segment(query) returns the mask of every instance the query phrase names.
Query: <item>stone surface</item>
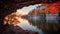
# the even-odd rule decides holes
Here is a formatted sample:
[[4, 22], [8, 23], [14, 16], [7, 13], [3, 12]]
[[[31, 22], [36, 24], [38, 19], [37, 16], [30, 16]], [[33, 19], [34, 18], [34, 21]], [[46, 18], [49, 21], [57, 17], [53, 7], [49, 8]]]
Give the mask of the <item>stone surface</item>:
[[24, 30], [18, 26], [8, 25], [6, 25], [5, 30], [1, 33], [4, 34], [39, 34], [36, 32], [26, 30]]

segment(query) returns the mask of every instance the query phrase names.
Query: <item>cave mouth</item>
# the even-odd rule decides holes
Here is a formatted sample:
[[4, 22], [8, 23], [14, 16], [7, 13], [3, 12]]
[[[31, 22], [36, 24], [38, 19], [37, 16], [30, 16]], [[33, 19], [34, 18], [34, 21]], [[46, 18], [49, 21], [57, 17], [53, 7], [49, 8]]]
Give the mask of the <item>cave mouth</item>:
[[[23, 8], [23, 6], [19, 7], [18, 4], [17, 4], [18, 7], [20, 8], [15, 8], [15, 9], [13, 9], [12, 10], [10, 9], [8, 10], [8, 9], [5, 10], [6, 11], [7, 10], [7, 13], [5, 11], [4, 14], [1, 14], [2, 15], [2, 17], [4, 17], [7, 16], [9, 14], [13, 13], [13, 12], [17, 12], [17, 10], [22, 9]], [[41, 3], [41, 4], [48, 4], [48, 3]], [[9, 6], [8, 8], [10, 7], [12, 8], [14, 8], [14, 7]], [[60, 2], [55, 2], [56, 4]], [[53, 4], [53, 3], [50, 3], [50, 4]], [[53, 8], [54, 10], [53, 11], [55, 10], [54, 8], [56, 7]], [[58, 12], [55, 12], [55, 13], [58, 13]], [[26, 7], [29, 5], [25, 6]], [[6, 8], [6, 6], [4, 8]], [[9, 11], [10, 10], [10, 12]], [[39, 3], [38, 3], [39, 4]], [[31, 5], [31, 4], [30, 4]], [[21, 8], [22, 7], [22, 8]], [[48, 7], [49, 8], [49, 7]], [[58, 8], [59, 9], [59, 8]], [[48, 9], [49, 10], [49, 9]], [[4, 10], [3, 10], [4, 11]], [[58, 10], [59, 11], [59, 10]]]
[[[55, 5], [58, 5], [59, 2], [56, 2], [56, 4], [55, 3], [52, 4], [52, 3], [51, 4], [41, 3], [40, 4], [34, 4], [34, 5], [25, 6], [20, 9], [17, 9], [15, 10], [16, 11], [8, 15], [4, 18], [4, 24], [9, 23], [9, 24], [15, 24], [16, 25], [18, 22], [20, 22], [18, 19], [19, 16], [21, 16], [21, 15], [28, 15], [29, 12], [31, 12], [31, 11], [36, 9], [38, 10], [38, 9], [43, 12], [37, 12], [43, 14], [45, 13], [48, 14], [51, 13], [51, 14], [56, 14], [60, 12], [57, 12], [57, 9], [60, 9], [58, 8], [56, 9], [56, 6]], [[15, 19], [15, 21], [14, 22], [16, 21], [17, 23], [11, 23], [9, 22], [9, 19], [10, 21]], [[50, 9], [52, 9], [53, 12], [49, 12], [50, 11]], [[39, 7], [42, 8], [43, 10], [39, 9]], [[50, 6], [54, 8], [50, 8]], [[54, 11], [56, 11], [55, 13]], [[43, 10], [45, 10], [43, 11]], [[44, 12], [44, 11], [46, 11]], [[36, 14], [38, 14], [36, 13]], [[15, 17], [13, 18], [13, 17]], [[59, 7], [59, 6], [58, 7]], [[17, 19], [16, 18], [17, 18]]]
[[[42, 3], [41, 4], [37, 4], [26, 6], [25, 6], [20, 9], [12, 10], [15, 11], [15, 12], [9, 14], [4, 17], [4, 25], [7, 24], [15, 26], [19, 23], [21, 22], [18, 20], [20, 16], [21, 17], [23, 15], [28, 15], [29, 12], [40, 7], [40, 6], [47, 5]], [[46, 7], [41, 7], [44, 8]]]
[[[40, 4], [35, 4], [33, 5], [25, 6], [20, 9], [16, 9], [15, 12], [9, 14], [4, 17], [4, 25], [7, 24], [15, 26], [19, 23], [21, 22], [18, 20], [20, 16], [21, 18], [21, 15], [27, 15], [28, 13], [39, 5], [42, 5]], [[30, 8], [31, 8], [31, 9], [30, 10]]]
[[[19, 10], [20, 8], [24, 6], [22, 3], [21, 7], [17, 9], [16, 7], [15, 9], [12, 9], [12, 12], [11, 9], [5, 9], [6, 7], [2, 8], [3, 10], [1, 11], [2, 13], [0, 14], [1, 16], [0, 16], [1, 18], [0, 19], [3, 19], [1, 20], [1, 23], [4, 23], [4, 26], [2, 25], [1, 26], [3, 27], [3, 29], [6, 28], [5, 24], [12, 24], [13, 26], [16, 26], [16, 24], [20, 23], [20, 21], [18, 19], [15, 19], [20, 17], [18, 13], [16, 13], [18, 9]], [[8, 7], [9, 8], [11, 7], [11, 5]], [[12, 22], [12, 20], [13, 20], [13, 23], [9, 23]], [[8, 21], [8, 17], [10, 17]], [[31, 5], [31, 4], [28, 4], [28, 5]], [[19, 7], [18, 4], [17, 5]], [[17, 6], [15, 6], [13, 8]], [[7, 11], [7, 14], [6, 11]], [[4, 11], [4, 10], [6, 10]], [[9, 11], [10, 10], [10, 12]], [[3, 12], [5, 12], [3, 13]], [[9, 21], [10, 20], [10, 22]], [[2, 32], [2, 30], [1, 31]], [[13, 6], [13, 5], [12, 5]], [[23, 6], [22, 5], [23, 5]], [[2, 12], [3, 11], [3, 12]], [[60, 12], [60, 11], [59, 11]], [[21, 14], [20, 14], [21, 15]], [[60, 15], [60, 14], [59, 14]], [[12, 18], [13, 18], [13, 19]], [[12, 20], [11, 20], [12, 19]], [[8, 23], [7, 23], [8, 22]], [[2, 28], [1, 29], [2, 29]]]

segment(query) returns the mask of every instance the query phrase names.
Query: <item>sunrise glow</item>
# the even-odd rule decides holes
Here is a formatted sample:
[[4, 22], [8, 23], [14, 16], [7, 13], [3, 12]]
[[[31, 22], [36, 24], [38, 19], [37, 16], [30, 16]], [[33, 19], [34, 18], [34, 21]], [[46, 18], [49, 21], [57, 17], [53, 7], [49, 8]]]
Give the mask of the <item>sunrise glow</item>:
[[[18, 9], [16, 13], [23, 15], [26, 15], [27, 14], [32, 10], [38, 6], [38, 4], [34, 5], [32, 5], [25, 7], [21, 8], [23, 9]], [[39, 5], [40, 5], [40, 4], [39, 3]]]

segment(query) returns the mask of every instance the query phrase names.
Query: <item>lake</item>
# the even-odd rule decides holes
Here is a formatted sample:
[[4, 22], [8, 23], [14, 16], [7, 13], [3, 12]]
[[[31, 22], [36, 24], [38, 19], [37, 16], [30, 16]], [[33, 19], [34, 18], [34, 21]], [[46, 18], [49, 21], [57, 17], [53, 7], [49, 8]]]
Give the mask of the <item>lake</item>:
[[50, 20], [44, 20], [46, 21], [42, 20], [29, 19], [21, 18], [21, 16], [18, 20], [21, 22], [18, 24], [17, 25], [23, 29], [26, 30], [34, 31], [39, 33], [40, 34], [54, 34], [58, 32], [59, 30], [59, 26], [60, 28], [59, 23], [57, 19], [55, 20], [56, 19]]

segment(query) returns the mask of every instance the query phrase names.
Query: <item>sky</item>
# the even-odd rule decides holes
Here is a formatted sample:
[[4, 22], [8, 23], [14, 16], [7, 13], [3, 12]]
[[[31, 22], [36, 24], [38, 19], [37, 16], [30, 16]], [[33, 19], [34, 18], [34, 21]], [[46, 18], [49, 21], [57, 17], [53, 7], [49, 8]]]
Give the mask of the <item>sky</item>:
[[39, 5], [37, 4], [33, 5], [32, 5], [25, 7], [21, 8], [23, 9], [19, 9], [18, 8], [17, 13], [24, 15], [28, 14], [29, 12], [30, 11], [37, 7]]

